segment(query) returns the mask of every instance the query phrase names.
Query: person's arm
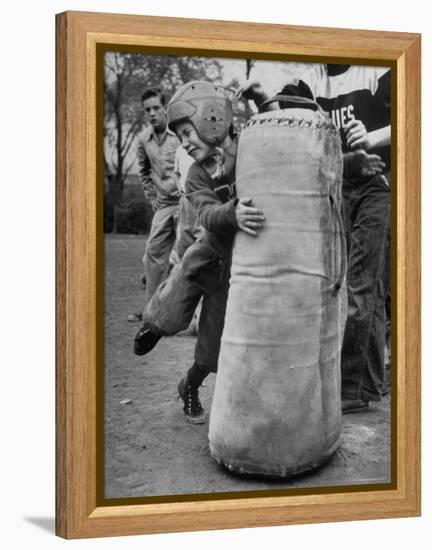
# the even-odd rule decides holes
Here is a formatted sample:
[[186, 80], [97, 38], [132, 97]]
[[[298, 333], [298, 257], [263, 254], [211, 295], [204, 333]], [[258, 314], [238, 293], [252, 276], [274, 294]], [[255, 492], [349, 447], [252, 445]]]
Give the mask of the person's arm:
[[205, 172], [203, 168], [194, 163], [189, 169], [185, 184], [185, 191], [188, 198], [197, 214], [199, 222], [206, 230], [221, 236], [234, 231], [238, 228], [237, 222], [235, 214], [236, 199], [232, 199], [224, 203], [221, 200], [211, 187], [210, 177]]
[[262, 211], [252, 206], [252, 199], [244, 197], [239, 199], [236, 205], [235, 213], [238, 227], [240, 230], [252, 236], [257, 236], [258, 232], [263, 226], [265, 219]]
[[369, 133], [369, 139], [370, 145], [369, 149], [374, 149], [379, 147], [388, 146], [391, 144], [391, 127], [390, 125], [383, 128], [374, 131]]
[[344, 177], [354, 181], [372, 177], [377, 174], [382, 173], [385, 168], [385, 164], [382, 160], [380, 156], [366, 153], [363, 149], [358, 149], [354, 151], [345, 153], [343, 156], [343, 171]]
[[143, 143], [140, 140], [137, 147], [137, 154], [139, 169], [139, 180], [145, 195], [154, 210], [156, 209], [157, 205], [157, 196], [155, 186], [152, 177], [152, 173], [151, 164], [147, 154]]
[[248, 100], [252, 100], [255, 104], [258, 110], [263, 102], [264, 103], [269, 97], [258, 80], [254, 79], [247, 79], [242, 85], [236, 93], [236, 97], [240, 98], [244, 98]]
[[353, 119], [344, 128], [347, 145], [350, 149], [361, 149], [368, 150], [390, 145], [391, 141], [391, 126], [389, 125], [371, 132], [368, 132], [365, 126], [361, 120]]
[[257, 236], [257, 231], [264, 225], [264, 216], [262, 211], [254, 207], [250, 198], [231, 199], [227, 202], [223, 203], [216, 193], [211, 189], [208, 183], [208, 178], [203, 169], [194, 164], [189, 171], [186, 183], [186, 190], [187, 196], [197, 213], [201, 225], [207, 230], [221, 237], [239, 229], [253, 236]]
[[376, 88], [373, 93], [375, 102], [382, 107], [379, 116], [379, 124], [380, 128], [369, 132], [366, 129], [364, 123], [360, 120], [354, 120], [344, 127], [348, 148], [355, 149], [361, 148], [367, 151], [391, 145], [391, 129], [390, 120], [391, 98], [391, 70], [386, 70], [382, 73], [382, 69], [377, 68], [376, 70], [379, 76], [376, 83]]
[[[262, 105], [269, 97], [258, 80], [247, 80], [237, 92], [237, 96], [253, 100], [258, 109], [260, 109]], [[285, 85], [277, 95], [294, 96], [314, 100], [313, 94], [309, 86], [302, 80], [296, 80]], [[284, 101], [278, 102], [273, 102], [266, 106], [266, 111], [282, 109], [285, 108]]]

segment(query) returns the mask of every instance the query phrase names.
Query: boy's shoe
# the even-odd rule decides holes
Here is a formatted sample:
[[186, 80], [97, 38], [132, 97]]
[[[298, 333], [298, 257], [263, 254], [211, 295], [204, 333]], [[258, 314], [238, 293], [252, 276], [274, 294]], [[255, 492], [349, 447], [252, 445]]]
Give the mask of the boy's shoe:
[[200, 402], [199, 397], [198, 388], [193, 388], [188, 382], [186, 375], [180, 382], [178, 386], [179, 397], [183, 400], [184, 408], [183, 408], [187, 422], [194, 424], [203, 424], [206, 420], [206, 414]]
[[347, 399], [342, 399], [342, 414], [345, 414], [368, 411], [369, 407], [369, 402], [361, 399], [351, 399], [345, 398]]
[[150, 352], [156, 345], [162, 336], [156, 333], [150, 328], [144, 324], [139, 330], [135, 336], [134, 341], [134, 353], [137, 355], [144, 355]]

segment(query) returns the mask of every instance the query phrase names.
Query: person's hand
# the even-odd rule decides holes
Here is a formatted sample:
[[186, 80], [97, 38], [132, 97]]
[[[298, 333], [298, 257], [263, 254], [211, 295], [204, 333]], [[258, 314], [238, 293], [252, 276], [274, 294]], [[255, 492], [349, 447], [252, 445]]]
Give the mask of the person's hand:
[[369, 178], [382, 173], [386, 166], [379, 155], [366, 153], [363, 149], [359, 149], [355, 151], [344, 154], [344, 175], [349, 178], [354, 179]]
[[236, 93], [236, 97], [240, 99], [241, 98], [249, 99], [253, 100], [257, 97], [261, 97], [264, 95], [264, 91], [259, 81], [255, 79], [248, 79], [239, 88]]
[[348, 124], [344, 126], [344, 129], [347, 146], [351, 149], [355, 149], [359, 148], [367, 150], [369, 149], [371, 145], [368, 133], [365, 126], [362, 121], [357, 119], [352, 119]]
[[239, 229], [253, 236], [257, 236], [257, 232], [261, 229], [264, 223], [265, 219], [262, 211], [252, 206], [252, 199], [248, 198], [240, 198], [236, 207], [235, 212], [237, 222]]

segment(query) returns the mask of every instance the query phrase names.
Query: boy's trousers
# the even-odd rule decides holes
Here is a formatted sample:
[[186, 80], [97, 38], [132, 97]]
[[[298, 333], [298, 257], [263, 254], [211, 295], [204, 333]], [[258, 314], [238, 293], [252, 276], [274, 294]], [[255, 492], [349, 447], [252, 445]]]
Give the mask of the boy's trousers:
[[146, 248], [143, 260], [145, 270], [146, 282], [146, 304], [149, 301], [161, 282], [165, 280], [169, 271], [169, 257], [175, 241], [178, 205], [164, 205], [156, 210], [153, 217], [149, 236], [146, 244]]
[[216, 372], [224, 321], [229, 284], [229, 260], [222, 258], [218, 252], [204, 238], [197, 241], [187, 249], [180, 263], [174, 266], [167, 279], [158, 287], [143, 313], [143, 321], [156, 332], [164, 336], [174, 335], [188, 327], [200, 299], [203, 298], [198, 329], [198, 337], [195, 349], [195, 361], [210, 372]]
[[341, 363], [342, 375], [342, 398], [378, 401], [383, 390], [386, 319], [385, 305], [390, 283], [390, 271], [389, 267], [390, 255], [389, 245], [390, 215], [390, 189], [386, 178], [380, 175], [367, 181], [355, 183], [344, 182], [344, 192], [345, 214], [347, 229], [348, 257], [347, 283], [348, 297], [348, 315], [343, 339]]

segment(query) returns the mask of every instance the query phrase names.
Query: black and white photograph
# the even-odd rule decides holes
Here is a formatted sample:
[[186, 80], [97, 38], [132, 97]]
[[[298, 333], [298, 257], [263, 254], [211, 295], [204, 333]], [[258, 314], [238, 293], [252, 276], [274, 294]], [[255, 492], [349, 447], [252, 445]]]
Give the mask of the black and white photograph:
[[330, 550], [425, 550], [432, 540], [432, 401], [429, 397], [432, 380], [432, 284], [432, 215], [432, 163], [428, 162], [432, 143], [432, 21], [426, 3], [415, 0], [404, 7], [374, 1], [250, 2], [181, 0], [73, 0], [37, 3], [15, 0], [3, 10], [2, 162], [2, 364], [5, 377], [2, 389], [2, 546], [7, 549], [64, 550], [65, 540], [83, 550], [199, 550], [289, 548]]
[[391, 485], [394, 478], [392, 455], [392, 392], [395, 378], [391, 363], [391, 68], [383, 66], [332, 64], [275, 60], [171, 55], [132, 51], [105, 51], [103, 58], [103, 226], [104, 267], [103, 452], [104, 500], [289, 490]]

